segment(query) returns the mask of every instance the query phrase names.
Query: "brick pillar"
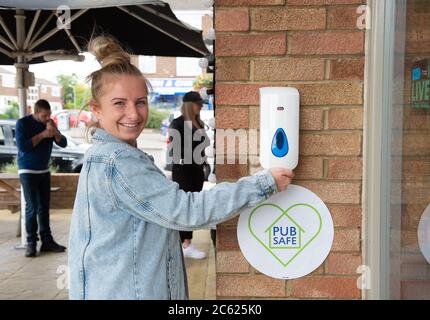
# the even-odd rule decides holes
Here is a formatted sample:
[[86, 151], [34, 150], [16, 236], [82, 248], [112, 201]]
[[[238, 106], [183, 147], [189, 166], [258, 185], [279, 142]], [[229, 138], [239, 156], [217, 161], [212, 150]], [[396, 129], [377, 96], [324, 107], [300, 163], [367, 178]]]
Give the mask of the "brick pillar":
[[[259, 88], [263, 86], [292, 86], [298, 88], [301, 94], [300, 149], [300, 159], [294, 183], [310, 189], [323, 199], [331, 211], [335, 226], [335, 236], [331, 253], [322, 266], [304, 278], [288, 281], [273, 279], [261, 274], [248, 264], [239, 250], [236, 233], [237, 218], [218, 226], [217, 247], [217, 298], [224, 298], [358, 298], [362, 297], [357, 285], [357, 267], [361, 264], [362, 172], [364, 51], [365, 32], [357, 28], [357, 8], [365, 1], [357, 0], [219, 0], [215, 2], [216, 56], [216, 124], [218, 129], [259, 129]], [[231, 181], [260, 169], [257, 151], [249, 157], [247, 164], [229, 164], [217, 165], [217, 177], [219, 181]]]

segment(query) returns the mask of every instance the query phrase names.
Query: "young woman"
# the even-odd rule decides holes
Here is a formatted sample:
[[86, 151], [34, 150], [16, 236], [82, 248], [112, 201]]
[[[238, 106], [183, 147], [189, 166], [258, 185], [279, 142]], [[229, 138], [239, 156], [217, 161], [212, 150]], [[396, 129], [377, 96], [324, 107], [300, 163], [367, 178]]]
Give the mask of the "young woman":
[[[180, 156], [179, 161], [173, 161], [172, 172], [172, 180], [178, 183], [181, 190], [188, 192], [198, 192], [203, 189], [204, 179], [204, 169], [205, 157], [204, 148], [210, 145], [209, 138], [205, 133], [204, 124], [200, 117], [200, 111], [203, 105], [203, 101], [199, 93], [191, 91], [184, 95], [181, 110], [182, 116], [173, 120], [169, 128], [172, 151], [175, 151], [176, 148], [180, 148]], [[193, 235], [193, 231], [179, 231], [183, 249], [184, 257], [196, 259], [202, 259], [206, 257], [205, 253], [197, 249], [191, 242]], [[185, 163], [185, 154], [189, 154], [190, 163]], [[186, 134], [191, 142], [188, 147], [185, 141], [187, 139]], [[175, 130], [176, 135], [172, 133]]]
[[151, 157], [136, 147], [136, 140], [142, 131], [148, 118], [147, 87], [145, 79], [137, 68], [131, 64], [129, 55], [111, 38], [99, 37], [91, 40], [89, 48], [101, 63], [102, 68], [90, 75], [92, 92], [91, 109], [98, 121], [92, 136], [93, 145], [86, 154], [80, 176], [71, 225], [69, 245], [70, 299], [187, 299], [188, 293], [179, 230], [199, 229], [228, 220], [236, 215], [238, 210], [244, 206], [257, 204], [276, 192], [285, 190], [294, 175], [290, 170], [278, 168], [250, 177], [241, 178], [237, 183], [221, 183], [208, 191], [185, 193], [177, 184], [168, 180], [154, 164]]

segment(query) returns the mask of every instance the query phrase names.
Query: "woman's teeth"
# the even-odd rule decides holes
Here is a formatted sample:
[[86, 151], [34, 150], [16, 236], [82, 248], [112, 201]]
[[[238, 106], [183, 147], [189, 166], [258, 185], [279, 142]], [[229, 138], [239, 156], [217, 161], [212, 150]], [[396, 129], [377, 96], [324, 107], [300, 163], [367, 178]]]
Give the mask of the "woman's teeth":
[[138, 123], [120, 123], [120, 125], [128, 128], [134, 128], [138, 126], [140, 124]]

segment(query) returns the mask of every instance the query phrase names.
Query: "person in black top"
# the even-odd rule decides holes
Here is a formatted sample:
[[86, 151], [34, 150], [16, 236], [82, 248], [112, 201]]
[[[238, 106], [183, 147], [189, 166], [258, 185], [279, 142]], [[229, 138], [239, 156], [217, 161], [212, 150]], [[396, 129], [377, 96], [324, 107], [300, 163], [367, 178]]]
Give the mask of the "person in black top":
[[16, 124], [16, 132], [15, 136], [18, 150], [17, 162], [18, 162], [18, 171], [24, 194], [26, 204], [25, 209], [25, 224], [27, 235], [27, 249], [25, 255], [27, 257], [36, 257], [37, 233], [38, 230], [42, 243], [40, 252], [63, 252], [66, 248], [56, 243], [52, 237], [49, 220], [49, 211], [51, 186], [51, 177], [49, 169], [49, 162], [54, 142], [61, 147], [67, 147], [67, 140], [58, 130], [51, 118], [51, 109], [48, 101], [41, 99], [35, 103], [34, 110], [34, 114], [26, 116], [18, 120]]
[[[182, 115], [171, 122], [169, 129], [169, 136], [172, 160], [172, 180], [178, 183], [180, 188], [187, 192], [198, 192], [203, 189], [204, 179], [204, 167], [206, 159], [204, 149], [211, 144], [205, 131], [203, 122], [200, 118], [200, 111], [203, 105], [203, 101], [199, 93], [191, 91], [184, 95], [181, 109]], [[193, 234], [193, 231], [179, 231], [183, 247], [184, 256], [195, 259], [202, 259], [206, 257], [205, 253], [195, 248], [191, 242]]]

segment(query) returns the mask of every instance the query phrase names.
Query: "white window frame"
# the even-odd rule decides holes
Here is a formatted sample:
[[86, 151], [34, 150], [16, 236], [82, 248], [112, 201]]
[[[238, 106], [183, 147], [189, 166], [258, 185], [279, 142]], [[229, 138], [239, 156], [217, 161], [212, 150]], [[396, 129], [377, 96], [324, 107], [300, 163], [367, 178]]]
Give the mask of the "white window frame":
[[364, 211], [363, 215], [364, 225], [362, 232], [363, 246], [363, 262], [368, 273], [361, 275], [369, 281], [369, 287], [364, 287], [362, 293], [363, 299], [390, 299], [390, 275], [400, 271], [390, 269], [398, 267], [390, 262], [390, 256], [391, 204], [393, 199], [400, 195], [392, 193], [391, 182], [393, 178], [400, 182], [401, 175], [394, 177], [397, 173], [392, 170], [391, 127], [394, 115], [392, 111], [393, 101], [394, 49], [396, 29], [404, 28], [404, 22], [396, 12], [396, 5], [401, 4], [405, 5], [406, 0], [369, 0], [368, 5], [371, 11], [371, 28], [366, 32], [366, 87], [364, 150], [364, 158], [365, 164], [363, 194]]

